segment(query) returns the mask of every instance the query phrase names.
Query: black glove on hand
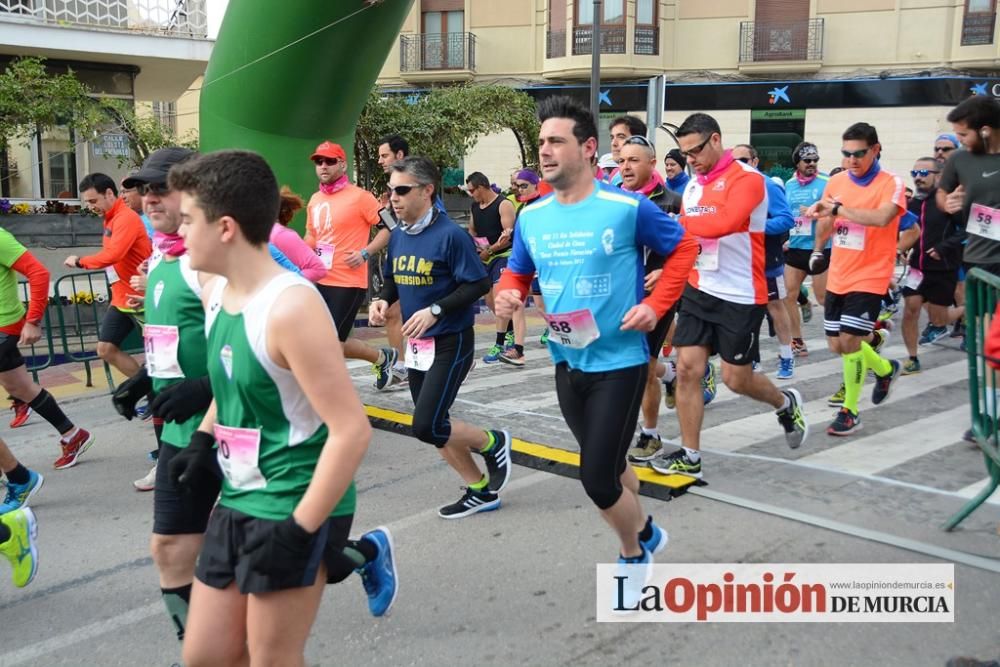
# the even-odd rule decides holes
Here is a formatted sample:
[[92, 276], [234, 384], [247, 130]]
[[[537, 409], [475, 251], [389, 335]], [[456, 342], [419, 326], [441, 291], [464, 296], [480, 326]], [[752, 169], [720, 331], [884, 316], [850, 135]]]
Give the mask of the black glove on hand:
[[829, 261], [824, 252], [818, 251], [813, 251], [810, 256], [808, 265], [811, 273], [814, 274], [818, 274], [826, 271], [829, 265]]
[[218, 479], [221, 475], [214, 446], [215, 440], [212, 435], [201, 431], [197, 431], [192, 435], [189, 445], [174, 456], [168, 464], [168, 475], [171, 482], [175, 487], [185, 492], [189, 492], [203, 485], [213, 478]]
[[278, 577], [302, 576], [309, 564], [316, 535], [305, 530], [291, 516], [280, 522], [274, 522], [270, 530], [262, 530], [247, 541], [240, 551], [247, 558], [250, 569], [261, 574], [274, 575]]
[[152, 390], [152, 380], [143, 366], [137, 374], [127, 379], [117, 387], [112, 395], [112, 403], [117, 412], [128, 420], [132, 420], [136, 416], [135, 407], [139, 400], [147, 396]]
[[208, 409], [213, 399], [213, 394], [208, 376], [200, 378], [187, 379], [169, 386], [156, 395], [150, 406], [154, 416], [170, 422], [179, 423], [185, 422], [194, 416]]

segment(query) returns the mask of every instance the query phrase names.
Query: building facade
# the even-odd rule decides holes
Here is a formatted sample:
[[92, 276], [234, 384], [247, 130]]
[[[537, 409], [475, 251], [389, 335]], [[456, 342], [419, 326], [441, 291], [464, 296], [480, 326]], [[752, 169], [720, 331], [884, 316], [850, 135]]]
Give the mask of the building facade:
[[[89, 88], [95, 97], [119, 98], [133, 103], [143, 100], [148, 102], [147, 109], [173, 125], [178, 115], [176, 103], [206, 69], [213, 42], [206, 37], [207, 23], [205, 0], [0, 0], [0, 71], [15, 57], [28, 55], [46, 58], [46, 65], [53, 73], [70, 71]], [[7, 150], [0, 152], [0, 197], [40, 200], [77, 197], [77, 181], [85, 174], [100, 170], [118, 179], [126, 174], [118, 159], [130, 151], [127, 139], [118, 128], [110, 126], [96, 138], [73, 137], [68, 130], [59, 128], [25, 137], [10, 137]]]
[[[644, 117], [651, 102], [662, 108], [662, 120], [667, 129], [695, 110], [711, 113], [720, 121], [726, 143], [750, 142], [759, 146], [769, 167], [788, 166], [791, 146], [803, 137], [818, 144], [826, 171], [839, 163], [840, 134], [852, 121], [868, 121], [879, 129], [886, 165], [901, 174], [909, 170], [913, 160], [929, 152], [935, 136], [949, 127], [944, 117], [952, 106], [971, 94], [999, 94], [1000, 53], [996, 22], [996, 0], [602, 0], [600, 7], [601, 119], [627, 112]], [[521, 88], [537, 98], [566, 92], [586, 101], [595, 18], [593, 0], [417, 0], [378, 81], [384, 91], [410, 93], [430, 86], [456, 82], [501, 82]], [[467, 170], [482, 170], [500, 183], [518, 163], [513, 138], [499, 135], [482, 139], [465, 161]], [[662, 151], [674, 145], [669, 134], [661, 129], [654, 134]], [[647, 85], [648, 78], [663, 75], [667, 84], [661, 93]]]

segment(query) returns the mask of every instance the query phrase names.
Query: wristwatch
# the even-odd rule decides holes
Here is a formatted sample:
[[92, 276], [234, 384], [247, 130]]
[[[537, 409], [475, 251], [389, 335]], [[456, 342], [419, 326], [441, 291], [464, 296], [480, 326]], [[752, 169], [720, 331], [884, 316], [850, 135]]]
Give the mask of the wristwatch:
[[442, 315], [443, 311], [440, 305], [434, 302], [429, 308], [431, 315], [437, 318]]
[[835, 218], [838, 214], [841, 204], [840, 202], [836, 202], [831, 210], [831, 216]]
[[366, 248], [362, 248], [359, 253], [363, 260], [367, 261], [370, 257], [369, 253]]

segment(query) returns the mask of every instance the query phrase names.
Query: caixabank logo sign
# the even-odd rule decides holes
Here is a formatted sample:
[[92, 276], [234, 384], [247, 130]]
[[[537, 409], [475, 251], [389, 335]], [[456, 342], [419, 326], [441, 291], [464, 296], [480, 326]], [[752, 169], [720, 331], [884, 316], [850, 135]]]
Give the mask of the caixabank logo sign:
[[955, 594], [954, 564], [688, 564], [635, 565], [601, 564], [597, 566], [597, 620], [601, 622], [904, 622], [950, 623], [954, 621]]

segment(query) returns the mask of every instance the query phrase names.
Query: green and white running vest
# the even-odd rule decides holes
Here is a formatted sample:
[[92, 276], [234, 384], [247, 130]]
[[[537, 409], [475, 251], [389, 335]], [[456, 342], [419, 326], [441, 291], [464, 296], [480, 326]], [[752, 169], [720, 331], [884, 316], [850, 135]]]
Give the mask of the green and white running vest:
[[[228, 314], [222, 307], [222, 295], [227, 281], [219, 279], [209, 299], [205, 323], [208, 340], [208, 370], [217, 408], [216, 437], [219, 461], [225, 475], [220, 502], [224, 506], [263, 519], [282, 520], [290, 516], [309, 485], [317, 462], [328, 435], [328, 428], [312, 407], [290, 370], [277, 366], [269, 357], [266, 347], [266, 328], [271, 309], [286, 289], [300, 285], [315, 289], [311, 283], [295, 274], [283, 273], [273, 279], [248, 301], [240, 314]], [[353, 481], [330, 516], [352, 515], [355, 509], [355, 486]]]
[[[144, 332], [147, 371], [152, 379], [154, 391], [158, 393], [165, 388], [182, 380], [207, 376], [207, 346], [205, 336], [205, 316], [197, 272], [191, 269], [189, 256], [170, 257], [156, 251], [150, 261], [145, 305], [146, 321]], [[188, 446], [191, 436], [200, 424], [204, 416], [203, 411], [183, 423], [165, 422], [161, 440], [176, 447], [183, 448]]]

